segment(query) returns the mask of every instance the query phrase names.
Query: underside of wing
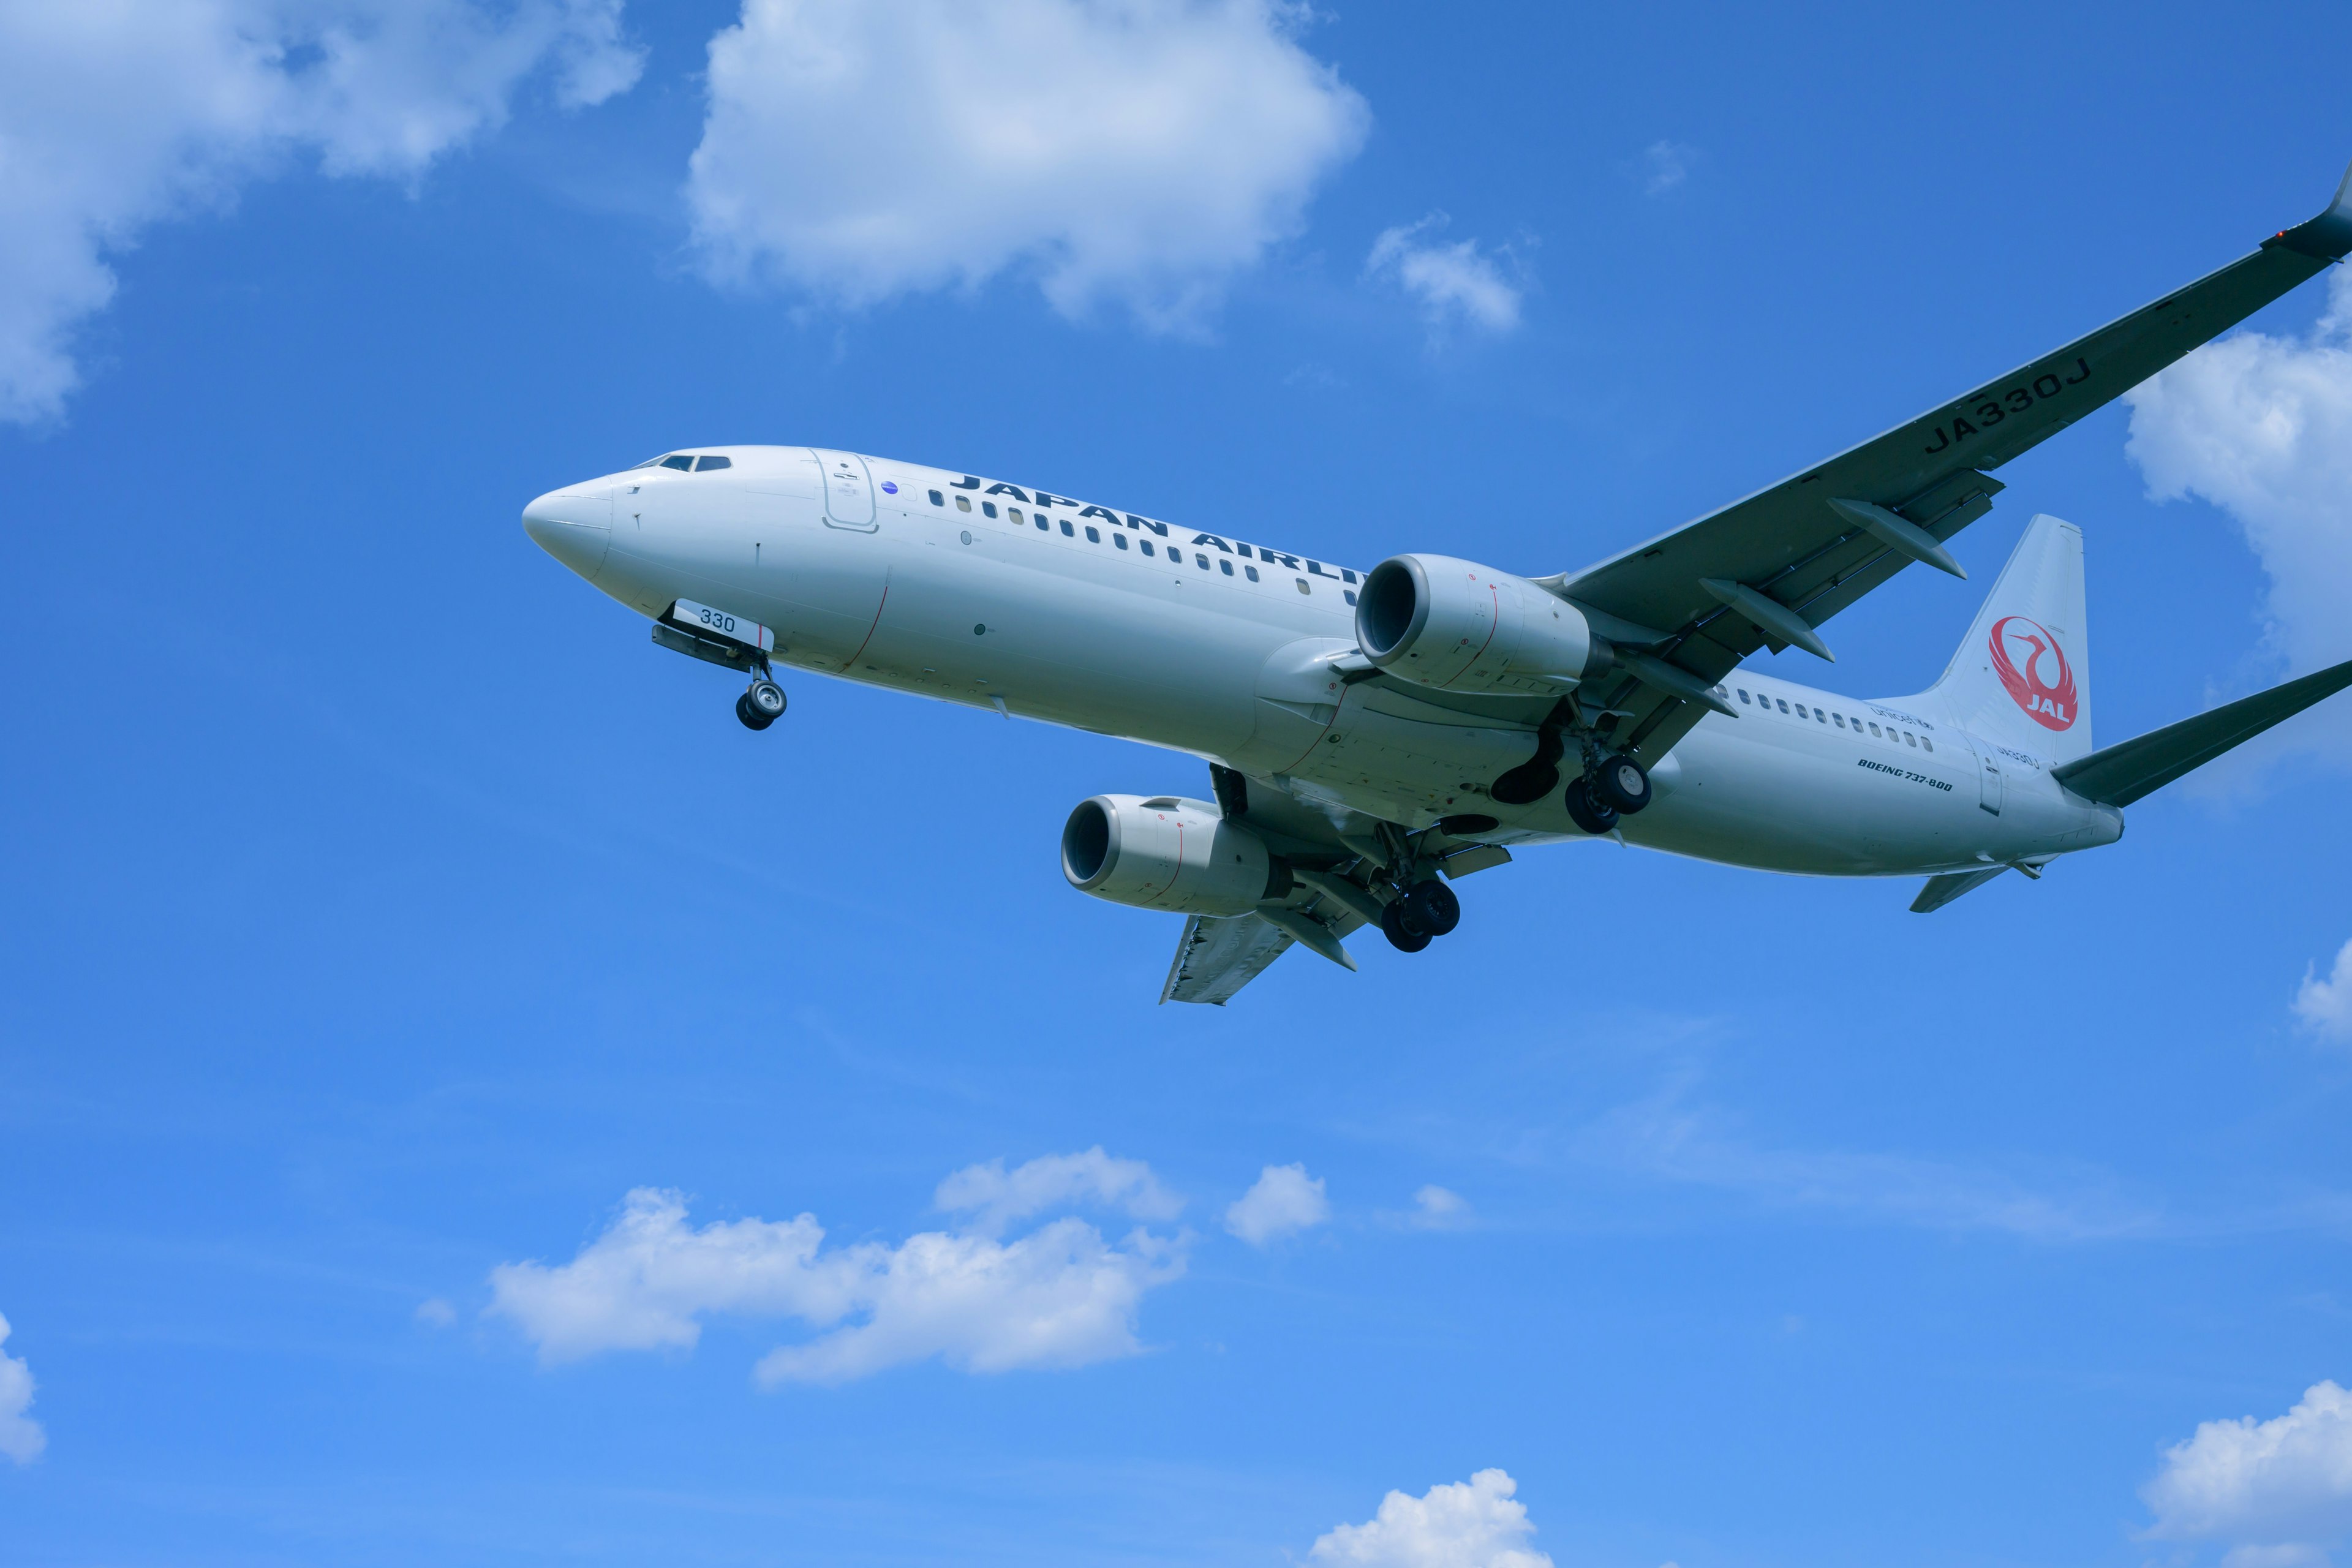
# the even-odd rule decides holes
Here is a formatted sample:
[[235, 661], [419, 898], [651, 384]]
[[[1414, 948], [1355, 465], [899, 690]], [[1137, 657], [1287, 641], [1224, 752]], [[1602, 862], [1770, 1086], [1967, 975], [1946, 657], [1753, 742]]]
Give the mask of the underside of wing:
[[1702, 706], [1668, 689], [1679, 676], [1710, 687], [1758, 649], [1802, 644], [1828, 652], [1810, 632], [1916, 560], [1958, 572], [1941, 544], [1987, 511], [2002, 486], [1988, 473], [2107, 403], [2352, 252], [2352, 172], [2327, 212], [2185, 288], [1825, 462], [1588, 569], [1543, 581], [1545, 586], [1610, 622], [1612, 635], [1672, 668], [1643, 679], [1636, 659], [1588, 700], [1612, 711], [1603, 727], [1612, 744], [1654, 763], [1698, 721]]
[[1186, 921], [1160, 999], [1162, 1004], [1172, 1001], [1222, 1005], [1294, 943], [1291, 935], [1251, 914], [1219, 918], [1194, 916]]
[[[1227, 917], [1191, 916], [1182, 931], [1160, 1000], [1222, 1005], [1296, 942], [1292, 934], [1266, 919], [1254, 913]], [[1297, 915], [1328, 930], [1333, 942], [1364, 924], [1361, 920], [1323, 900], [1309, 900], [1310, 907]]]

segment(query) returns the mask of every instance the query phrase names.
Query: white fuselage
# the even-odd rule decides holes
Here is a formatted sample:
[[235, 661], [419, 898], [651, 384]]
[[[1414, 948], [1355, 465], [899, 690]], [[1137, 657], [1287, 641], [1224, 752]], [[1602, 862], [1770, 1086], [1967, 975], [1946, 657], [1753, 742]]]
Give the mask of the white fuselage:
[[[1277, 784], [1300, 799], [1417, 827], [1465, 813], [1498, 818], [1501, 842], [1580, 837], [1556, 790], [1530, 806], [1499, 805], [1484, 786], [1532, 753], [1523, 705], [1405, 689], [1388, 679], [1346, 683], [1332, 661], [1355, 654], [1355, 570], [1036, 490], [890, 460], [801, 447], [730, 447], [719, 471], [641, 468], [550, 493], [525, 514], [535, 538], [604, 592], [651, 617], [684, 598], [772, 627], [777, 663], [1184, 751]], [[1982, 868], [2114, 842], [2121, 814], [2066, 794], [2042, 757], [1973, 740], [1926, 699], [1862, 702], [1742, 669], [1722, 689], [1740, 717], [1706, 716], [1653, 771], [1656, 800], [1620, 826], [1628, 843], [1741, 866], [1820, 875], [1891, 875]]]

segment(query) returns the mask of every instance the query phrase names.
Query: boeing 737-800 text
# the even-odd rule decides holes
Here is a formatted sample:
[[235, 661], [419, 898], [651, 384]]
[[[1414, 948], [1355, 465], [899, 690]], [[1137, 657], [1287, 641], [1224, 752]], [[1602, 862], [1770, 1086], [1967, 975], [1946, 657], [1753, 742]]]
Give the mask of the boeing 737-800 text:
[[1023, 485], [837, 450], [768, 446], [694, 447], [539, 497], [523, 513], [530, 537], [597, 588], [651, 619], [655, 642], [750, 676], [737, 715], [756, 731], [784, 711], [776, 663], [1182, 750], [1209, 762], [1213, 799], [1097, 795], [1071, 812], [1060, 846], [1067, 880], [1100, 899], [1189, 916], [1161, 999], [1222, 1004], [1294, 942], [1353, 969], [1341, 938], [1368, 923], [1409, 952], [1453, 931], [1461, 911], [1452, 883], [1534, 844], [1596, 836], [1739, 866], [1811, 875], [1927, 877], [1912, 909], [1930, 911], [2011, 868], [2033, 878], [2059, 856], [2116, 842], [2130, 803], [2352, 682], [2348, 662], [2107, 749], [2094, 749], [2080, 531], [2035, 516], [1942, 679], [1916, 696], [1857, 701], [1741, 667], [1761, 648], [1831, 657], [1819, 627], [1914, 562], [1962, 576], [1945, 542], [1992, 507], [1998, 468], [2352, 253], [2352, 173], [2327, 211], [2193, 284], [1885, 434], [1697, 521], [1583, 570], [1530, 579], [1443, 554], [1401, 554], [1367, 571]]

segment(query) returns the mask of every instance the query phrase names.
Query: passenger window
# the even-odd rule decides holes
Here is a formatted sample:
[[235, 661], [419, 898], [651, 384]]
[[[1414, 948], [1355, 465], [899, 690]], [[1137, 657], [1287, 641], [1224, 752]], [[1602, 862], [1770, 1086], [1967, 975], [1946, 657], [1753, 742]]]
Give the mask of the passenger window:
[[1230, 561], [1220, 560], [1219, 566], [1223, 574], [1229, 576], [1234, 574], [1234, 569]]
[[1874, 737], [1882, 737], [1878, 724], [1873, 723], [1869, 725], [1870, 733]]
[[1123, 532], [1119, 532], [1113, 535], [1113, 541], [1117, 548], [1123, 551], [1129, 548], [1129, 537]]
[[1016, 525], [1024, 524], [1024, 519], [1020, 509], [1009, 507], [1006, 510], [1006, 516], [1011, 522]]
[[1100, 535], [1098, 530], [1093, 525], [1088, 525], [1085, 531], [1089, 542], [1096, 543], [1100, 543]]
[[969, 498], [960, 493], [955, 499], [955, 507], [961, 511], [968, 513], [971, 510]]
[[660, 466], [669, 468], [683, 471], [691, 471], [694, 460], [690, 456], [673, 456], [663, 459]]
[[1307, 580], [1303, 578], [1298, 578], [1295, 580], [1298, 593], [1304, 595], [1311, 595], [1311, 589]]
[[998, 510], [996, 504], [991, 501], [982, 500], [982, 510], [984, 515], [991, 518], [995, 518], [998, 514]]
[[1903, 733], [1905, 741], [1916, 749], [1917, 742], [1916, 736], [1907, 731]]
[[944, 506], [945, 502], [941, 491], [935, 489], [928, 490], [929, 500], [933, 506], [938, 507]]
[[1060, 520], [1060, 530], [1065, 537], [1075, 537], [1075, 531], [1069, 519]]
[[1836, 727], [1843, 730], [1845, 726], [1845, 721], [1843, 715], [1834, 716]]
[[1738, 689], [1738, 696], [1743, 705], [1750, 703], [1750, 696], [1748, 690], [1744, 689]]
[[1044, 515], [1039, 515], [1034, 518], [1035, 526], [1042, 531], [1051, 531], [1051, 526], [1047, 519]]
[[1786, 700], [1777, 700], [1780, 711], [1785, 714], [1790, 711], [1790, 705]]
[[1920, 743], [1924, 750], [1932, 752], [1933, 749], [1932, 741], [1923, 737]]
[[[1246, 578], [1253, 583], [1260, 581], [1260, 574], [1255, 566], [1244, 566], [1244, 570]], [[1349, 600], [1352, 604], [1352, 595]]]
[[1357, 605], [1357, 594], [1352, 590], [1343, 590], [1343, 600], [1351, 607]]
[[709, 471], [731, 468], [731, 459], [724, 456], [704, 456], [698, 460], [697, 471]]
[[1205, 572], [1210, 569], [1210, 558], [1203, 552], [1195, 552], [1195, 563], [1199, 570]]
[[1815, 708], [1813, 715], [1817, 722], [1826, 726], [1828, 722], [1828, 717], [1825, 710]]
[[1153, 543], [1149, 539], [1139, 541], [1141, 551], [1148, 557], [1154, 556], [1156, 552]]

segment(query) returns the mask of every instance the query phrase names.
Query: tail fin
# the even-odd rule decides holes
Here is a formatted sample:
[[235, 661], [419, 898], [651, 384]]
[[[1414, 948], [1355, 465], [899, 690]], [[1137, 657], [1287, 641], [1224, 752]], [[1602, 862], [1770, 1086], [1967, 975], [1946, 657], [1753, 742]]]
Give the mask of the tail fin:
[[2063, 763], [2093, 752], [2082, 534], [2076, 526], [2043, 513], [2032, 520], [1948, 667], [1930, 693], [1962, 728], [1987, 740], [2008, 742]]

